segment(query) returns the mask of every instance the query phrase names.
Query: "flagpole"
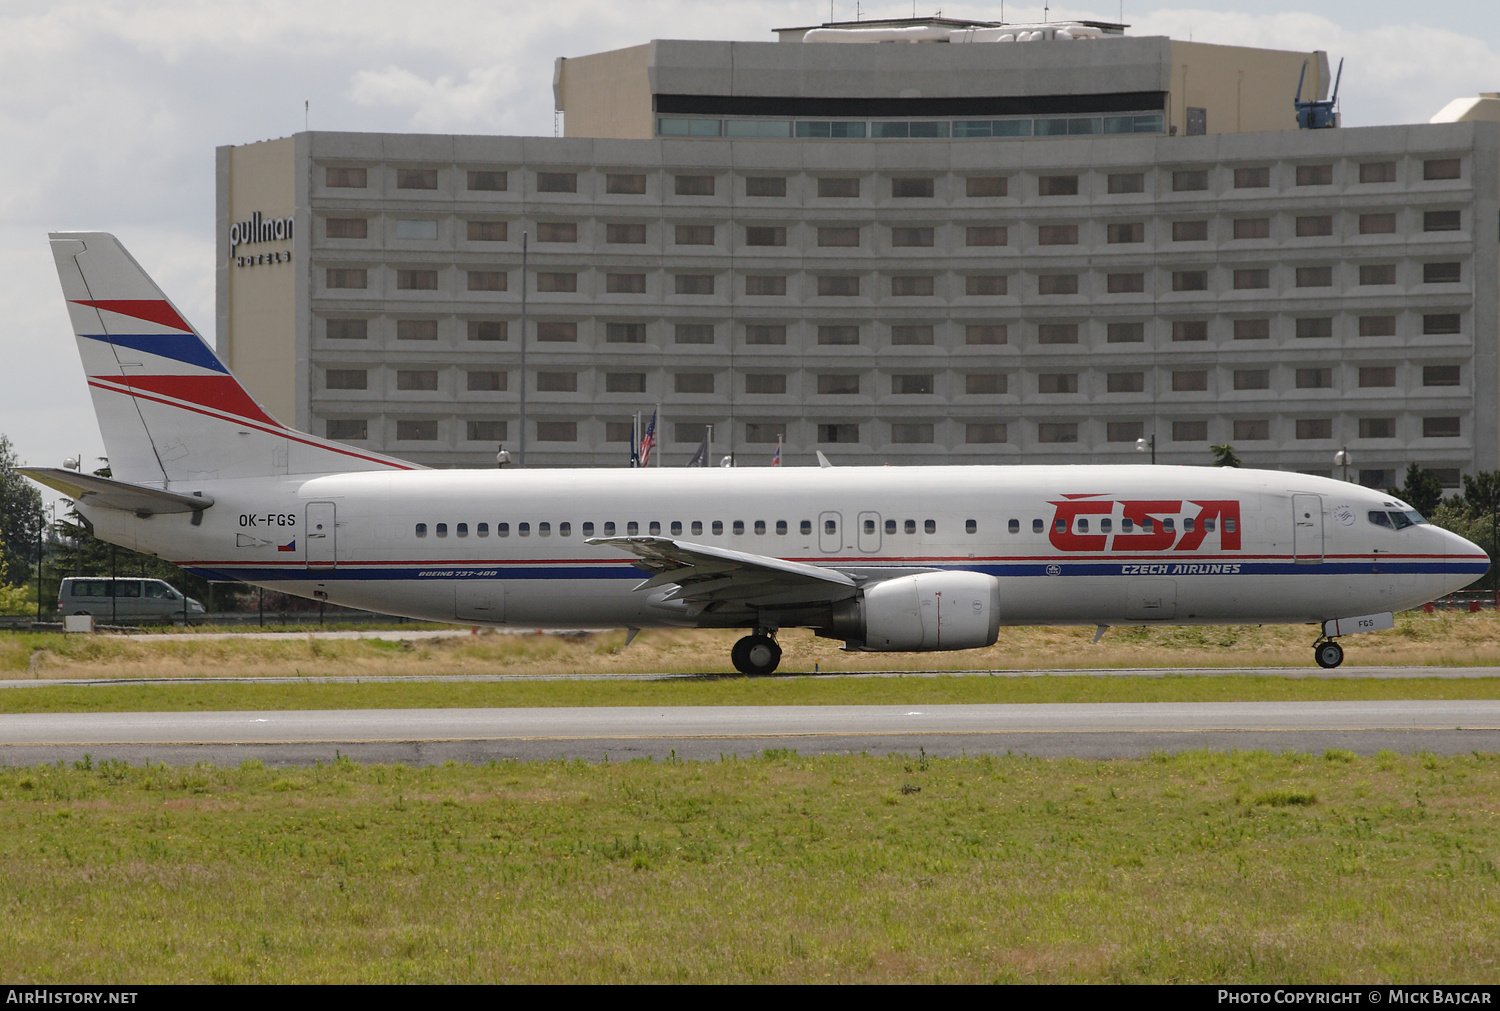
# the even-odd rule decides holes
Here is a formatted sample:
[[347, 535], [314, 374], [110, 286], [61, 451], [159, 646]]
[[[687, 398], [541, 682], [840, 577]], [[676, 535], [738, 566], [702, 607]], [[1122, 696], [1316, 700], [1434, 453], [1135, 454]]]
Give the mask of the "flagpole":
[[[655, 423], [656, 433], [655, 442], [659, 444], [664, 442], [664, 427], [661, 416], [661, 405], [657, 403], [653, 416]], [[660, 468], [662, 455], [656, 451], [657, 446], [653, 445], [653, 454], [656, 458], [656, 466]]]
[[527, 345], [527, 302], [528, 280], [527, 275], [529, 235], [528, 231], [523, 231], [523, 244], [521, 288], [520, 347], [519, 371], [520, 369], [519, 412], [520, 435], [517, 462], [520, 467], [525, 468], [526, 434], [527, 419], [526, 414], [527, 363], [526, 351]]

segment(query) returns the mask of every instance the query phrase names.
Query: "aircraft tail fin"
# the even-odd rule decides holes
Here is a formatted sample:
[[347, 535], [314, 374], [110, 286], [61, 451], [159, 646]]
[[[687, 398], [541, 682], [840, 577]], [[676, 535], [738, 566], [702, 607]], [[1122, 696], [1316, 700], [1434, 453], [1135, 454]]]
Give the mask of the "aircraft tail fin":
[[114, 236], [107, 233], [53, 233], [51, 245], [113, 476], [126, 482], [160, 485], [209, 479], [392, 469], [418, 469], [416, 465], [294, 431], [274, 419], [250, 394]]

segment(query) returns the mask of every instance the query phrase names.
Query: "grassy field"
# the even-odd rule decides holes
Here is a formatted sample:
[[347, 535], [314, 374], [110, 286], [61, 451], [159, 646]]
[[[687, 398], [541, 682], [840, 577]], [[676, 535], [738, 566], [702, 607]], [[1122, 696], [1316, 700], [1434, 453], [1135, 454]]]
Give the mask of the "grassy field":
[[[283, 640], [241, 639], [186, 641], [150, 636], [92, 636], [13, 632], [0, 634], [0, 677], [71, 678], [203, 677], [221, 674], [278, 676], [502, 673], [521, 674], [660, 672], [729, 673], [729, 647], [741, 633], [733, 631], [646, 631], [626, 648], [622, 632], [550, 635], [457, 635], [445, 639], [396, 642], [373, 640], [327, 640], [295, 635]], [[1153, 667], [1222, 667], [1265, 666], [1310, 669], [1315, 628], [1299, 626], [1123, 628], [1109, 630], [1102, 641], [1094, 644], [1092, 628], [1003, 628], [996, 646], [981, 650], [926, 654], [843, 653], [838, 643], [795, 629], [782, 633], [783, 672], [882, 670], [1020, 670]], [[1500, 618], [1494, 613], [1399, 614], [1395, 629], [1345, 638], [1348, 665], [1500, 665]]]
[[17, 983], [286, 982], [1351, 982], [1495, 982], [1500, 979], [1500, 757], [1191, 754], [1134, 761], [864, 757], [806, 759], [776, 751], [758, 759], [700, 763], [547, 763], [409, 768], [340, 763], [296, 770], [130, 767], [0, 769], [0, 977]]

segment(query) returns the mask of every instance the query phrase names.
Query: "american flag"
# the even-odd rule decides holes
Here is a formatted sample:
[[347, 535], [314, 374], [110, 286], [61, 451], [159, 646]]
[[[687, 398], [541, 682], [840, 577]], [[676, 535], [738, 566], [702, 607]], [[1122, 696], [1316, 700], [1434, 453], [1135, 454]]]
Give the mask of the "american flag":
[[639, 460], [638, 466], [643, 467], [648, 466], [655, 441], [655, 432], [657, 421], [657, 412], [653, 412], [651, 419], [647, 426], [643, 435], [638, 456]]
[[781, 466], [782, 452], [782, 443], [780, 438], [778, 438], [778, 445], [770, 466], [777, 467]]

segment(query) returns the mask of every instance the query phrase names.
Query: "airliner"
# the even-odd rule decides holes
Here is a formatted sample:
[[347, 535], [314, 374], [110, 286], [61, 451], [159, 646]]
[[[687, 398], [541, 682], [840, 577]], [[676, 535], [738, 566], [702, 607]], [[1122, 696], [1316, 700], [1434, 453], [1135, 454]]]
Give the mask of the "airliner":
[[995, 643], [1001, 625], [1059, 625], [1108, 626], [1300, 623], [1318, 626], [1313, 660], [1328, 669], [1343, 661], [1342, 635], [1393, 627], [1393, 614], [1466, 585], [1487, 571], [1490, 559], [1477, 545], [1429, 523], [1390, 494], [1331, 479], [1266, 470], [1135, 465], [437, 470], [287, 428], [272, 417], [238, 381], [113, 235], [102, 233], [55, 233], [50, 241], [111, 468], [110, 479], [63, 468], [28, 468], [22, 473], [72, 498], [98, 538], [158, 556], [208, 580], [237, 581], [370, 611], [480, 626], [744, 629], [729, 658], [744, 675], [768, 675], [779, 666], [778, 631], [804, 626], [853, 650], [917, 652], [973, 649]]

